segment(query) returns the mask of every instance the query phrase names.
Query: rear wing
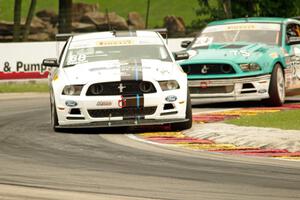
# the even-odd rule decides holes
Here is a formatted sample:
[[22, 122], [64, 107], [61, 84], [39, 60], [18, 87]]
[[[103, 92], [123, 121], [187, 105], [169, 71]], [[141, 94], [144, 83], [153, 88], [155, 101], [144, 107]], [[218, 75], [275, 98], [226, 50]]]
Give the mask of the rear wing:
[[147, 29], [145, 30], [152, 31], [160, 33], [161, 36], [165, 39], [167, 44], [168, 44], [168, 32], [167, 28], [163, 28], [159, 29]]
[[293, 18], [291, 19], [300, 20], [300, 16], [294, 16], [296, 17], [291, 17]]
[[167, 28], [161, 28], [159, 29], [145, 29], [145, 31], [152, 31], [160, 33], [166, 40], [168, 37], [168, 32]]
[[66, 41], [71, 37], [75, 36], [73, 35], [77, 35], [79, 34], [71, 33], [64, 33], [60, 34], [56, 34], [56, 41]]

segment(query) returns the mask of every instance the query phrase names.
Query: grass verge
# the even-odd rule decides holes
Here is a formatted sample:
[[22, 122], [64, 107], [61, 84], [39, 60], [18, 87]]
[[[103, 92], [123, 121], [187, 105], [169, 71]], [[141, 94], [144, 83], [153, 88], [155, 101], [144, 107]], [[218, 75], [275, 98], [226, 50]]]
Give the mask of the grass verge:
[[227, 123], [232, 124], [240, 126], [252, 126], [259, 127], [278, 128], [288, 130], [300, 130], [300, 110], [290, 110], [288, 111], [284, 111], [272, 113], [261, 114], [254, 116], [244, 116], [240, 118], [237, 119], [227, 120], [224, 122]]
[[15, 93], [32, 92], [48, 92], [48, 84], [46, 83], [0, 83], [0, 93]]

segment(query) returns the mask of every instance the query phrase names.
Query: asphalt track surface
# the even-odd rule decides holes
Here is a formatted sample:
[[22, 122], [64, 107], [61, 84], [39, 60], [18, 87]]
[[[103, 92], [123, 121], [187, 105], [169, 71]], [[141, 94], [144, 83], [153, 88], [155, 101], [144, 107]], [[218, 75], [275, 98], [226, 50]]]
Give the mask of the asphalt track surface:
[[[178, 148], [150, 144], [134, 140], [127, 136], [124, 129], [84, 130], [66, 133], [55, 133], [51, 130], [49, 122], [49, 97], [45, 95], [32, 97], [0, 98], [0, 199], [41, 199], [45, 200], [72, 199], [120, 199], [153, 199], [174, 200], [197, 199], [230, 200], [234, 199], [241, 200], [267, 200], [300, 199], [300, 162], [287, 161], [264, 158], [233, 156], [195, 151]], [[194, 108], [194, 112], [214, 109], [209, 107]], [[127, 133], [133, 133], [130, 129]]]

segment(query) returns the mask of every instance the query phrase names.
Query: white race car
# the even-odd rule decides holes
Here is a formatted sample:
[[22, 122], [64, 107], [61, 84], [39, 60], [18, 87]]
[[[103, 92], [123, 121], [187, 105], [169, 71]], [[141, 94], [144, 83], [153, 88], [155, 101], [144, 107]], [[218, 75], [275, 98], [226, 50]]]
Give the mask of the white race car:
[[162, 125], [170, 125], [172, 130], [179, 130], [191, 128], [192, 122], [191, 104], [187, 84], [187, 76], [175, 61], [160, 34], [152, 31], [131, 31], [127, 32], [104, 32], [83, 34], [70, 36], [63, 49], [59, 59], [44, 59], [43, 66], [52, 67], [49, 77], [51, 110], [51, 124], [55, 132], [62, 128], [110, 127], [119, 126]]

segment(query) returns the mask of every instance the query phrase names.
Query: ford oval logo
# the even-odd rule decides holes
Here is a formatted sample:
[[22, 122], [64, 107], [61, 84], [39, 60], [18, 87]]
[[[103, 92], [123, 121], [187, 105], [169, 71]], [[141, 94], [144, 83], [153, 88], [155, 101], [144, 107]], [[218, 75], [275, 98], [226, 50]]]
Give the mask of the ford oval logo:
[[65, 103], [66, 106], [70, 107], [74, 107], [78, 105], [79, 104], [75, 101], [71, 100], [67, 100]]
[[266, 93], [268, 91], [265, 89], [261, 89], [257, 92], [260, 93]]
[[168, 96], [164, 99], [169, 102], [173, 102], [177, 100], [177, 96], [173, 95], [169, 95], [171, 96]]

